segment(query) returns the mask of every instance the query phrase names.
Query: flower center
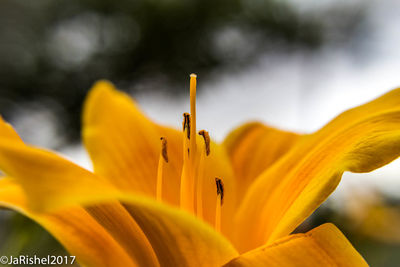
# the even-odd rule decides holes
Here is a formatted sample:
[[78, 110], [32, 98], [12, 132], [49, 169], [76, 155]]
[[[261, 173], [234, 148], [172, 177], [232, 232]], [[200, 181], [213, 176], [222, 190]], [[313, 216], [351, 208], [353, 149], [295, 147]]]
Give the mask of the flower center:
[[[186, 113], [183, 114], [183, 164], [181, 176], [180, 197], [180, 207], [185, 210], [197, 215], [201, 219], [203, 219], [203, 187], [204, 179], [209, 179], [205, 175], [205, 169], [206, 157], [210, 155], [210, 138], [208, 132], [204, 130], [199, 131], [199, 135], [203, 137], [203, 141], [201, 147], [201, 152], [197, 154], [196, 117], [196, 74], [190, 74], [190, 114]], [[158, 168], [156, 195], [157, 200], [161, 201], [162, 196], [163, 165], [168, 162], [167, 147], [167, 141], [165, 137], [161, 137], [161, 149]], [[215, 178], [217, 190], [216, 201], [215, 226], [216, 230], [220, 231], [221, 211], [221, 207], [223, 203], [223, 197], [224, 193], [222, 180], [219, 178]]]

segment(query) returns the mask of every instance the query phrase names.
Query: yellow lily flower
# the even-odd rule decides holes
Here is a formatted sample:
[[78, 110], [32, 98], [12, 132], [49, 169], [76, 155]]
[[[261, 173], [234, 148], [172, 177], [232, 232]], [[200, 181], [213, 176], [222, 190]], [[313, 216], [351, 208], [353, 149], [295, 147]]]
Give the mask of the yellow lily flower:
[[390, 162], [400, 155], [400, 89], [396, 89], [371, 102], [343, 113], [314, 134], [303, 135], [277, 130], [258, 123], [247, 124], [232, 132], [222, 144], [211, 142], [206, 131], [197, 136], [195, 99], [196, 77], [191, 75], [191, 113], [184, 115], [183, 132], [155, 124], [145, 116], [128, 96], [116, 90], [110, 82], [102, 81], [95, 84], [86, 101], [83, 114], [83, 140], [93, 162], [94, 172], [88, 171], [51, 152], [25, 144], [9, 124], [0, 120], [0, 168], [6, 176], [0, 179], [0, 205], [13, 209], [35, 220], [51, 233], [84, 266], [327, 266], [367, 266], [367, 264], [338, 229], [333, 224], [324, 224], [304, 234], [289, 234], [328, 197], [337, 186], [344, 171], [369, 172]]

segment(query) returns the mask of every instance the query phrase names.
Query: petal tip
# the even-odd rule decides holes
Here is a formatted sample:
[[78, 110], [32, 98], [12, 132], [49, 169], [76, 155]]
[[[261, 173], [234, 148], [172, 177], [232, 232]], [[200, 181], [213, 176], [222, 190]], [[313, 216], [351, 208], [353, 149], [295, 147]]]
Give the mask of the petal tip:
[[84, 123], [89, 121], [96, 115], [92, 112], [97, 112], [102, 109], [96, 108], [99, 106], [103, 106], [103, 104], [107, 102], [107, 99], [110, 99], [112, 94], [116, 91], [115, 87], [110, 81], [106, 80], [97, 80], [93, 85], [89, 91], [86, 97], [83, 109], [83, 121]]
[[90, 98], [94, 95], [100, 95], [112, 91], [116, 90], [116, 86], [115, 88], [114, 84], [107, 80], [103, 79], [101, 80], [99, 80], [94, 83], [89, 92], [89, 94], [87, 98]]

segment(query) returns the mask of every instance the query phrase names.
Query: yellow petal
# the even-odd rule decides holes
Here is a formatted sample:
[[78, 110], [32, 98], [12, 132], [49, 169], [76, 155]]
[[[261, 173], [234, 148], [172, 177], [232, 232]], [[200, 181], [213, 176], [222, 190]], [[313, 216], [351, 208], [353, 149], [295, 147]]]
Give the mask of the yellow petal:
[[[150, 242], [159, 261], [162, 266], [220, 266], [238, 255], [236, 251], [228, 241], [210, 227], [186, 212], [176, 209], [141, 196], [129, 195], [122, 198], [126, 209], [139, 225]], [[104, 225], [109, 224], [108, 220], [116, 219], [109, 215], [110, 208], [109, 204], [105, 205], [106, 209], [96, 210], [99, 206], [88, 207], [90, 213], [77, 214], [75, 209], [64, 209], [50, 215], [38, 215], [26, 213], [23, 201], [15, 201], [18, 195], [23, 196], [23, 190], [15, 191], [16, 184], [11, 192], [6, 186], [2, 186], [0, 181], [0, 204], [15, 209], [28, 215], [41, 224], [63, 243], [73, 256], [76, 251], [71, 249], [76, 244], [83, 247], [82, 243], [98, 242], [100, 246], [108, 246], [110, 242], [104, 242], [86, 233], [71, 234], [74, 228], [81, 226], [90, 233], [101, 230], [96, 228], [99, 224], [89, 214], [94, 215], [96, 219]], [[102, 260], [102, 247], [93, 246], [90, 251], [80, 251], [79, 255], [89, 257], [93, 254], [97, 255], [97, 260]], [[131, 266], [117, 262], [115, 264], [110, 264], [112, 257], [105, 264], [112, 266]], [[128, 231], [125, 227], [126, 223], [120, 222], [121, 231]], [[69, 236], [74, 242], [70, 244]], [[104, 254], [104, 257], [109, 257], [109, 254]], [[104, 266], [102, 265], [89, 265], [93, 266]], [[99, 238], [104, 238], [101, 234]], [[116, 253], [115, 257], [120, 255]], [[109, 225], [105, 227], [109, 229]]]
[[16, 210], [37, 222], [53, 235], [68, 251], [72, 255], [76, 256], [79, 263], [83, 266], [103, 267], [110, 266], [138, 266], [120, 246], [83, 208], [75, 207], [49, 214], [37, 214], [30, 212], [27, 208], [27, 201], [22, 189], [10, 178], [0, 179], [0, 206]]
[[231, 132], [224, 141], [224, 144], [230, 157], [234, 171], [237, 189], [237, 196], [239, 201], [241, 200], [250, 185], [260, 173], [269, 167], [277, 160], [290, 150], [299, 139], [299, 135], [294, 133], [280, 130], [269, 127], [257, 122], [245, 124]]
[[[13, 175], [26, 191], [26, 194], [29, 198], [30, 208], [37, 209], [54, 209], [66, 205], [86, 203], [91, 203], [100, 198], [104, 201], [104, 195], [113, 193], [113, 188], [109, 185], [85, 170], [49, 152], [33, 148], [27, 146], [18, 139], [14, 138], [10, 141], [4, 133], [15, 133], [10, 126], [0, 120], [0, 128], [7, 130], [2, 132], [0, 144], [0, 165], [9, 175]], [[138, 262], [148, 265], [155, 266], [158, 264], [152, 248], [141, 230], [136, 223], [121, 205], [117, 202], [112, 205], [107, 205], [92, 207], [90, 210], [91, 215], [95, 215], [101, 225], [106, 228], [117, 241], [121, 243], [125, 250]], [[82, 217], [88, 216], [84, 210], [76, 212], [78, 214], [83, 213]], [[124, 233], [121, 232], [121, 227], [124, 227]], [[4, 140], [6, 140], [8, 146], [4, 145]], [[114, 198], [116, 190], [114, 194], [108, 197]]]
[[239, 233], [235, 242], [242, 252], [287, 235], [319, 206], [332, 192], [338, 184], [344, 171], [361, 172], [371, 171], [388, 163], [395, 159], [400, 153], [400, 89], [396, 89], [374, 101], [344, 113], [320, 130], [312, 135], [305, 137], [281, 159], [259, 176], [255, 182], [251, 185], [236, 217], [237, 229], [250, 229]]
[[231, 244], [221, 235], [215, 231], [209, 226], [186, 212], [144, 197], [127, 198], [125, 206], [132, 216], [140, 226], [151, 244], [158, 258], [160, 263], [164, 266], [221, 266], [238, 255], [238, 254]]
[[347, 267], [369, 266], [362, 257], [354, 248], [342, 233], [333, 224], [324, 224], [312, 230], [305, 234], [295, 234], [277, 241], [270, 245], [264, 246], [248, 252], [242, 255], [225, 265], [227, 267], [254, 266], [270, 266], [289, 267], [296, 266], [300, 267], [321, 266], [334, 266]]
[[159, 266], [159, 263], [151, 245], [141, 229], [123, 206], [117, 201], [113, 201], [107, 203], [92, 205], [86, 208], [86, 211], [102, 226], [135, 261], [141, 266]]
[[175, 130], [162, 128], [156, 125], [143, 115], [129, 96], [116, 90], [111, 83], [104, 81], [99, 81], [92, 88], [85, 103], [83, 118], [83, 140], [93, 163], [95, 173], [108, 178], [117, 187], [125, 191], [144, 193], [155, 197], [156, 186], [157, 168], [160, 151], [160, 137], [165, 136], [168, 141], [168, 148], [171, 155], [169, 163], [165, 165], [164, 178], [169, 184], [162, 196], [171, 203], [179, 204], [179, 186], [182, 161], [182, 134]]
[[7, 175], [14, 178], [24, 191], [29, 201], [30, 208], [34, 210], [50, 210], [60, 206], [81, 203], [96, 202], [96, 199], [113, 198], [118, 191], [109, 183], [103, 179], [51, 152], [28, 146], [21, 142], [8, 140], [4, 138], [0, 138], [0, 170], [4, 171]]

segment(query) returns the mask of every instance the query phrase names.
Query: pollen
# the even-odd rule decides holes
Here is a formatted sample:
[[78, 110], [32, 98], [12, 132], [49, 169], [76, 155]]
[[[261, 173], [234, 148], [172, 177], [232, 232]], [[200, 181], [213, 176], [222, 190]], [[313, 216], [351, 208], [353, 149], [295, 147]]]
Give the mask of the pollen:
[[186, 132], [187, 139], [191, 140], [190, 139], [190, 129], [191, 125], [190, 120], [191, 122], [190, 115], [189, 113], [183, 113], [183, 124], [182, 122], [183, 126], [183, 132]]
[[217, 191], [217, 198], [219, 195], [220, 199], [220, 203], [222, 207], [223, 204], [224, 194], [224, 185], [221, 179], [217, 177], [215, 179]]
[[161, 142], [161, 154], [166, 163], [168, 163], [168, 159], [167, 146], [167, 141], [165, 137], [162, 137], [160, 138]]
[[199, 130], [199, 135], [201, 135], [203, 137], [205, 145], [205, 151], [207, 156], [209, 156], [210, 152], [210, 140], [209, 133], [207, 131], [203, 130], [201, 130], [200, 132]]

